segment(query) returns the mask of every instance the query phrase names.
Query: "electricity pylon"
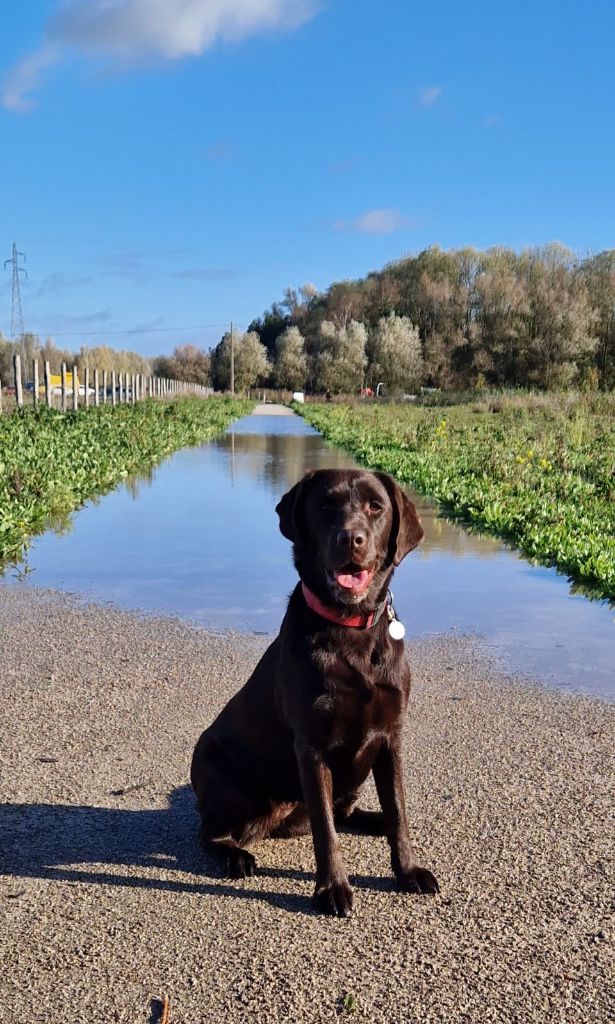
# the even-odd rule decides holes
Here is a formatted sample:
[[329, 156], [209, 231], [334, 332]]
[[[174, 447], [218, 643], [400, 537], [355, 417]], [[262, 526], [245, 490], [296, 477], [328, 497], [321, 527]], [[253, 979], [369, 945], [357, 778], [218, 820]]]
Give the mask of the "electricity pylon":
[[23, 257], [24, 264], [26, 260], [25, 253], [17, 250], [16, 243], [13, 243], [11, 258], [4, 261], [4, 269], [10, 264], [12, 268], [12, 293], [11, 316], [11, 341], [15, 343], [19, 340], [21, 345], [22, 374], [27, 378], [27, 370], [25, 364], [25, 358], [24, 327], [20, 285], [20, 273], [28, 274], [25, 268], [19, 265], [19, 257]]

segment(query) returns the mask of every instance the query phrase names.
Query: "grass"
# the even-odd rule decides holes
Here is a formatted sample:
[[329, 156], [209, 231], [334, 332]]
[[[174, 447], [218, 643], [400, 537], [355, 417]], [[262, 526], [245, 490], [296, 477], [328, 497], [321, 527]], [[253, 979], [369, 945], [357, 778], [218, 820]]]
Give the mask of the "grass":
[[16, 563], [24, 554], [30, 537], [44, 529], [50, 519], [65, 516], [89, 498], [105, 492], [130, 475], [151, 466], [179, 448], [200, 443], [225, 429], [232, 420], [249, 412], [255, 403], [243, 400], [227, 398], [194, 399], [186, 398], [169, 402], [145, 401], [136, 405], [104, 406], [64, 414], [47, 408], [29, 409], [0, 417], [0, 561]]
[[588, 595], [615, 600], [615, 396], [611, 395], [516, 396], [477, 400], [470, 404], [440, 408], [421, 408], [380, 404], [338, 405], [309, 404], [294, 407], [330, 441], [349, 450], [362, 464], [389, 472], [399, 480], [432, 497], [445, 512], [483, 531], [500, 536], [523, 551], [531, 560], [556, 567], [578, 583]]

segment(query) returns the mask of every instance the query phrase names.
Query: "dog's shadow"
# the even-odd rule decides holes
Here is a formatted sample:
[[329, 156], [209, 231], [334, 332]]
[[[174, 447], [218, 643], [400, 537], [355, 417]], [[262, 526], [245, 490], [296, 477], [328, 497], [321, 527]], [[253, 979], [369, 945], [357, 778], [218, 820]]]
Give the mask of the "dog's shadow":
[[[310, 902], [303, 896], [252, 888], [248, 880], [234, 882], [221, 878], [214, 862], [203, 854], [197, 839], [198, 822], [193, 792], [190, 786], [180, 786], [171, 792], [167, 808], [146, 810], [66, 805], [30, 804], [0, 804], [0, 875], [16, 878], [34, 878], [205, 895], [223, 895], [269, 903], [294, 913], [312, 913]], [[301, 870], [258, 867], [257, 876], [273, 878], [283, 877], [303, 881], [313, 881], [314, 876]], [[376, 889], [392, 888], [388, 880], [375, 877], [353, 876], [354, 886]], [[116, 868], [129, 867], [129, 872], [104, 870], [111, 865]], [[181, 875], [201, 876], [199, 882]]]

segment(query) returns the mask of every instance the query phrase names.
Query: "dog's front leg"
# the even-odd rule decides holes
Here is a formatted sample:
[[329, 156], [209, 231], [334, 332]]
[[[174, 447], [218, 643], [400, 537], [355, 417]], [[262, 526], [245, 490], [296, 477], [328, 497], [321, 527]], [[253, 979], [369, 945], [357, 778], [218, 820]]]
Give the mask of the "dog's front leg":
[[399, 886], [402, 891], [414, 893], [435, 893], [440, 890], [437, 881], [430, 871], [418, 865], [415, 852], [410, 841], [406, 813], [400, 736], [394, 733], [381, 748], [377, 756], [372, 769], [378, 794], [384, 817], [387, 837], [391, 848], [391, 864]]
[[350, 916], [353, 902], [352, 893], [342, 861], [334, 822], [332, 792], [332, 777], [330, 769], [319, 755], [310, 749], [296, 745], [295, 749], [304, 798], [310, 817], [316, 861], [316, 883], [314, 898], [317, 905], [323, 912], [342, 917]]

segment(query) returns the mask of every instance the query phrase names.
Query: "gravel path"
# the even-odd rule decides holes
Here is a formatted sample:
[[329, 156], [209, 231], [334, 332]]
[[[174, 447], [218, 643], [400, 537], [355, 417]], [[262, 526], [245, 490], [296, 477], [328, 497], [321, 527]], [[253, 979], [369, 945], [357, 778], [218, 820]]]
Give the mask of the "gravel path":
[[612, 887], [609, 882], [609, 793], [615, 705], [534, 689], [502, 677], [470, 641], [435, 637], [412, 644], [415, 681], [407, 739], [407, 777], [411, 819], [420, 853], [441, 881], [442, 895], [431, 899], [399, 895], [393, 889], [384, 839], [342, 836], [342, 846], [355, 891], [355, 916], [344, 922], [312, 914], [313, 856], [309, 839], [261, 843], [255, 850], [260, 870], [258, 877], [235, 883], [209, 874], [196, 844], [196, 817], [187, 779], [191, 750], [199, 733], [247, 675], [267, 641], [262, 637], [209, 634], [176, 621], [142, 618], [28, 588], [1, 588], [0, 593], [0, 686], [3, 711], [0, 732], [0, 1021], [4, 1024], [142, 1024], [158, 1022], [163, 992], [171, 996], [170, 1024], [361, 1021], [457, 1024], [461, 1022], [558, 1022], [602, 1024], [613, 1017], [613, 925], [608, 916]]
[[286, 406], [274, 403], [268, 404], [260, 404], [255, 407], [251, 415], [264, 416], [279, 416], [292, 417], [297, 415], [295, 412]]

